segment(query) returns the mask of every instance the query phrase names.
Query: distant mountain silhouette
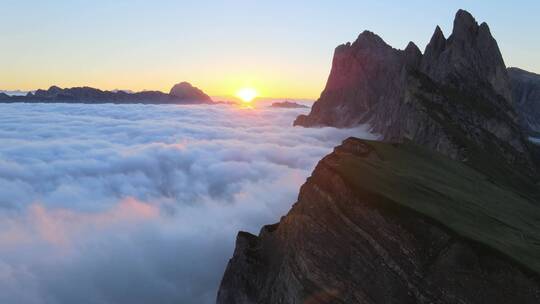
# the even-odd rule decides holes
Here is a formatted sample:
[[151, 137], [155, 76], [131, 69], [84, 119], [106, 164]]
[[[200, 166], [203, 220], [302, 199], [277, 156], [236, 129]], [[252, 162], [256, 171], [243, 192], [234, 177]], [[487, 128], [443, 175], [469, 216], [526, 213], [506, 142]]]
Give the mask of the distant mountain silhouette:
[[16, 96], [26, 95], [28, 92], [29, 91], [15, 90], [0, 90], [0, 94], [2, 93], [6, 93], [4, 94], [11, 96], [17, 95]]
[[181, 83], [174, 85], [170, 91], [169, 95], [173, 96], [182, 100], [190, 100], [201, 101], [212, 102], [211, 98], [201, 90], [197, 88], [192, 86], [189, 82], [182, 82]]
[[174, 86], [169, 94], [157, 91], [145, 91], [133, 93], [119, 90], [111, 91], [105, 91], [95, 88], [87, 87], [61, 88], [57, 86], [52, 86], [46, 90], [39, 89], [33, 93], [29, 93], [25, 96], [9, 96], [5, 94], [0, 94], [0, 102], [16, 102], [53, 103], [57, 102], [68, 103], [121, 103], [128, 104], [133, 103], [156, 104], [183, 104], [206, 103], [212, 103], [212, 99], [206, 94], [199, 89], [186, 82], [182, 82]]
[[276, 102], [272, 103], [270, 107], [277, 108], [309, 108], [309, 107], [295, 102], [285, 101], [281, 102]]

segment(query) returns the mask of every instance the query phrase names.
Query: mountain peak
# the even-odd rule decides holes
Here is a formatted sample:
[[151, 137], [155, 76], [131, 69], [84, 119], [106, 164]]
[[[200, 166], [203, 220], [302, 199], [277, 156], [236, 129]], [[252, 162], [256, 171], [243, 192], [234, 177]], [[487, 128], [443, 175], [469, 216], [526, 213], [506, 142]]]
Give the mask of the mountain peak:
[[420, 52], [419, 48], [418, 47], [414, 42], [410, 41], [407, 45], [405, 49], [405, 52], [413, 51], [416, 52], [416, 51]]
[[[433, 36], [442, 36], [440, 37], [445, 38], [444, 35], [444, 34], [441, 29], [439, 25], [437, 25], [434, 32]], [[433, 40], [433, 37], [432, 38]]]
[[63, 90], [59, 87], [55, 85], [52, 85], [52, 87], [51, 85], [47, 91], [51, 93], [56, 93], [61, 91]]
[[374, 33], [368, 30], [364, 30], [358, 37], [356, 41], [352, 44], [353, 46], [370, 47], [378, 47], [391, 48], [381, 37]]
[[446, 42], [446, 38], [445, 38], [444, 34], [439, 26], [437, 25], [432, 36], [429, 44], [439, 44], [442, 42]]
[[422, 59], [422, 54], [420, 50], [416, 44], [414, 42], [410, 41], [407, 45], [404, 51], [405, 57], [405, 61], [408, 66], [417, 68], [420, 64]]
[[480, 25], [480, 29], [481, 31], [483, 30], [490, 34], [491, 34], [490, 31], [489, 26], [486, 22], [482, 22]]
[[454, 23], [453, 31], [452, 35], [459, 37], [469, 36], [475, 33], [478, 29], [478, 24], [473, 16], [468, 12], [461, 9], [457, 11], [455, 16]]
[[441, 30], [437, 27], [430, 42], [426, 48], [425, 54], [422, 64], [422, 70], [434, 80], [441, 83], [455, 82], [459, 88], [490, 85], [494, 91], [505, 99], [507, 103], [511, 102], [510, 86], [504, 62], [496, 41], [491, 34], [488, 24], [483, 22], [480, 26], [470, 13], [464, 10], [458, 10], [455, 17], [453, 31], [449, 38], [445, 40]]
[[[348, 127], [363, 123], [369, 123], [372, 130], [388, 141], [410, 140], [428, 146], [453, 158], [463, 160], [469, 157], [471, 149], [469, 143], [476, 148], [494, 147], [490, 153], [496, 154], [511, 166], [523, 168], [532, 177], [537, 167], [532, 163], [531, 152], [527, 147], [527, 142], [521, 139], [516, 114], [512, 109], [510, 84], [502, 56], [487, 24], [478, 25], [476, 21], [468, 12], [461, 10], [457, 12], [453, 34], [446, 39], [440, 27], [436, 28], [423, 56], [411, 42], [404, 51], [395, 50], [372, 32], [364, 31], [352, 45], [335, 54], [327, 84], [319, 99], [315, 102], [309, 115], [299, 116], [294, 125], [308, 126], [327, 125], [337, 127]], [[466, 140], [455, 137], [455, 130], [447, 127], [458, 123]], [[448, 124], [440, 122], [437, 112], [450, 120], [455, 120]], [[479, 129], [486, 134], [477, 135]], [[461, 107], [471, 110], [463, 111]]]
[[369, 30], [365, 30], [359, 34], [358, 39], [371, 39], [382, 40], [382, 38], [373, 32]]
[[436, 56], [441, 53], [444, 49], [446, 45], [446, 39], [440, 27], [437, 25], [429, 43], [426, 45], [425, 54], [427, 56]]
[[182, 88], [189, 89], [195, 88], [188, 82], [184, 81], [177, 84], [175, 84], [171, 90], [171, 95], [172, 93], [172, 92], [175, 88], [178, 89]]
[[212, 102], [211, 98], [201, 90], [193, 86], [189, 83], [184, 81], [177, 84], [172, 87], [169, 94], [177, 98], [187, 100], [194, 100]]

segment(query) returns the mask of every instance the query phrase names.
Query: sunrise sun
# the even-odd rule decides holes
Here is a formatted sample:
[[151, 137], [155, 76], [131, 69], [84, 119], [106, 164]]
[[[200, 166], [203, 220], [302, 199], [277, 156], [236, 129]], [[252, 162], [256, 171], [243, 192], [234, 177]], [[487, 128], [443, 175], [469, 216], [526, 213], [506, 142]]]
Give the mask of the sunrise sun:
[[241, 99], [244, 103], [251, 103], [254, 98], [258, 96], [258, 95], [257, 91], [253, 88], [243, 88], [239, 90], [238, 90], [236, 94], [237, 97]]

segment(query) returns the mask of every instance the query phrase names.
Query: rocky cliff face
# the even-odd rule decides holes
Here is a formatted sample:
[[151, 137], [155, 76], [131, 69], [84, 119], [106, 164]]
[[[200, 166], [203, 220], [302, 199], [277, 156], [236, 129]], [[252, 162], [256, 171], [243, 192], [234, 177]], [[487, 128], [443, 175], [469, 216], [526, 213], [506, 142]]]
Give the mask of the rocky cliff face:
[[531, 202], [534, 198], [497, 179], [492, 180], [463, 164], [409, 143], [389, 144], [350, 139], [320, 162], [312, 175], [302, 187], [297, 202], [286, 216], [277, 224], [264, 227], [258, 236], [243, 232], [238, 234], [235, 252], [228, 265], [218, 293], [217, 304], [280, 303], [536, 303], [540, 302], [540, 261], [537, 256], [540, 251], [540, 208]]
[[7, 96], [7, 98], [0, 98], [0, 102], [55, 102], [78, 103], [123, 103], [170, 104], [212, 103], [211, 98], [199, 89], [186, 82], [183, 82], [174, 86], [169, 94], [157, 91], [145, 91], [134, 93], [122, 91], [105, 91], [90, 87], [61, 88], [57, 86], [52, 86], [46, 90], [40, 89], [33, 93], [29, 93], [25, 96]]
[[484, 23], [478, 25], [473, 16], [465, 11], [461, 10], [456, 13], [452, 34], [447, 40], [438, 26], [429, 44], [427, 45], [421, 67], [421, 71], [437, 82], [443, 84], [449, 84], [463, 91], [486, 85], [510, 104], [511, 98], [510, 84], [506, 72], [506, 68], [496, 41], [491, 34], [488, 25]]
[[536, 87], [526, 80], [534, 77], [511, 72], [509, 77], [497, 45], [485, 23], [479, 25], [468, 12], [458, 11], [451, 36], [446, 39], [438, 26], [423, 55], [412, 42], [403, 50], [395, 50], [372, 32], [363, 32], [354, 43], [342, 45], [336, 49], [327, 85], [309, 115], [299, 115], [294, 125], [307, 126], [325, 125], [346, 127], [368, 122], [383, 138], [383, 143], [350, 138], [321, 161], [301, 189], [298, 200], [288, 214], [276, 224], [263, 227], [258, 237], [242, 231], [238, 234], [235, 252], [227, 267], [218, 293], [217, 304], [283, 303], [540, 303], [540, 189], [538, 182], [537, 151], [524, 135], [522, 128], [524, 114], [516, 112], [514, 101], [534, 99]]
[[511, 83], [513, 100], [522, 124], [529, 132], [532, 136], [539, 137], [540, 135], [540, 75], [532, 73], [516, 68], [508, 68], [508, 73]]
[[476, 154], [492, 154], [510, 166], [520, 168], [532, 177], [538, 178], [537, 154], [524, 136], [513, 107], [509, 80], [501, 53], [486, 23], [478, 24], [468, 12], [461, 10], [456, 14], [452, 35], [446, 39], [438, 26], [423, 55], [412, 42], [403, 50], [396, 50], [385, 43], [381, 38], [370, 32], [363, 32], [354, 43], [342, 45], [336, 48], [331, 71], [327, 84], [319, 99], [313, 106], [310, 115], [300, 115], [293, 124], [307, 127], [321, 125], [347, 127], [362, 123], [369, 123], [375, 132], [381, 134], [384, 140], [393, 142], [408, 139], [459, 160], [468, 160]]
[[391, 122], [396, 113], [382, 113], [386, 110], [393, 111], [398, 108], [392, 105], [399, 105], [404, 95], [407, 72], [407, 67], [415, 68], [421, 55], [417, 47], [411, 43], [405, 51], [396, 50], [389, 46], [377, 35], [368, 31], [363, 31], [355, 42], [338, 46], [335, 51], [331, 72], [325, 89], [322, 93], [320, 99], [313, 105], [311, 113], [307, 116], [301, 116], [295, 121], [295, 125], [309, 126], [318, 125], [328, 125], [340, 127], [351, 126], [363, 122], [369, 121], [376, 116], [385, 116], [380, 118]]

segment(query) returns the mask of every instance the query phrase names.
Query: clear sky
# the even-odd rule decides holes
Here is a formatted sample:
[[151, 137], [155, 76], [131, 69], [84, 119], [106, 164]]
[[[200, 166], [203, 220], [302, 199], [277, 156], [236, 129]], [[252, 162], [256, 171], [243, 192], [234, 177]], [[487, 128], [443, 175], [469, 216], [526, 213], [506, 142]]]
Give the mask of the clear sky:
[[333, 51], [338, 44], [354, 40], [361, 31], [368, 29], [377, 33], [388, 43], [397, 48], [404, 48], [411, 39], [423, 50], [437, 24], [448, 34], [457, 8], [463, 8], [471, 12], [479, 22], [486, 21], [498, 42], [508, 66], [516, 66], [535, 72], [540, 72], [540, 1], [414, 1], [333, 1], [280, 1], [236, 1], [96, 0], [92, 1], [72, 0], [39, 1], [15, 0], [0, 0], [0, 89], [17, 89], [30, 90], [57, 85], [64, 87], [87, 85], [104, 89], [160, 90], [167, 91], [175, 82], [188, 81], [215, 96], [233, 95], [239, 87], [250, 86], [257, 88], [261, 95], [270, 97], [315, 98], [320, 94], [329, 72]]

